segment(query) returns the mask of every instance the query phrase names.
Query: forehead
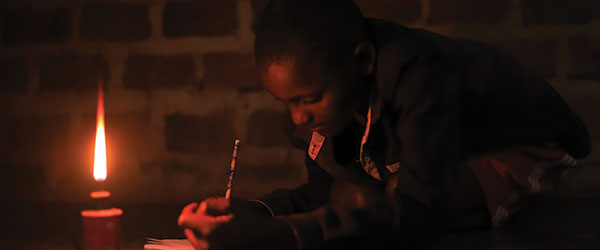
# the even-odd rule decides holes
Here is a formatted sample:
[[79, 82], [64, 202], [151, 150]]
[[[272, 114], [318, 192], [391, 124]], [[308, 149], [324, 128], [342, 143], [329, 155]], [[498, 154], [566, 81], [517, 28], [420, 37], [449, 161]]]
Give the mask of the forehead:
[[276, 97], [280, 99], [285, 100], [312, 94], [327, 87], [328, 81], [326, 81], [320, 65], [312, 64], [300, 59], [297, 57], [285, 57], [287, 58], [267, 62], [261, 70], [261, 77], [266, 88]]

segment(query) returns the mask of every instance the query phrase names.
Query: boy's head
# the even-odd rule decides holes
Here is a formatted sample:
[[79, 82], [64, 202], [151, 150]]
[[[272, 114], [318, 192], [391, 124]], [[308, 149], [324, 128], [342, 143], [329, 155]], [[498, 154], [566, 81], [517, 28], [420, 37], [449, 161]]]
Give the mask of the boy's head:
[[367, 85], [366, 80], [373, 70], [375, 54], [373, 47], [368, 41], [361, 12], [352, 0], [274, 0], [268, 4], [256, 31], [255, 52], [256, 62], [263, 82], [267, 89], [288, 108], [292, 119], [296, 125], [305, 126], [326, 135], [336, 135], [353, 116], [366, 102]]

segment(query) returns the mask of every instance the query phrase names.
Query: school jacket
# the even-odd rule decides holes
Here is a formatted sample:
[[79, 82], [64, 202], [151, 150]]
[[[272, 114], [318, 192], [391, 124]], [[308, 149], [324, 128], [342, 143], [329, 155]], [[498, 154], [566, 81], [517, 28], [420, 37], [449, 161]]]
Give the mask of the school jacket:
[[[255, 201], [266, 207], [277, 217], [288, 221], [293, 227], [300, 249], [314, 249], [343, 242], [356, 248], [367, 247], [371, 249], [387, 246], [425, 245], [454, 223], [452, 199], [461, 194], [456, 194], [458, 167], [465, 158], [488, 150], [512, 145], [553, 141], [557, 143], [572, 156], [580, 159], [590, 153], [589, 136], [583, 123], [549, 84], [494, 48], [472, 41], [453, 39], [428, 31], [410, 28], [377, 19], [366, 19], [370, 39], [377, 51], [377, 60], [371, 88], [373, 120], [364, 150], [374, 163], [380, 178], [373, 178], [357, 161], [360, 144], [365, 128], [365, 122], [358, 119], [352, 122], [338, 135], [326, 139], [315, 160], [306, 154], [308, 181], [295, 189], [279, 189]], [[304, 128], [294, 128], [296, 146], [308, 151], [311, 139], [302, 132]]]

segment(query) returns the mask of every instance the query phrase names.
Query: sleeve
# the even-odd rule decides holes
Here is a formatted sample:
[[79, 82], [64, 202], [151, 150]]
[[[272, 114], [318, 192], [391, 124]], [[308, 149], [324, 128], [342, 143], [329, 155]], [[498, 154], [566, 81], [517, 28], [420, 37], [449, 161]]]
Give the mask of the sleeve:
[[288, 215], [292, 214], [309, 212], [328, 202], [329, 198], [329, 189], [333, 180], [333, 177], [319, 166], [307, 156], [305, 162], [308, 173], [308, 179], [306, 183], [294, 189], [279, 189], [258, 199], [250, 200], [260, 204], [270, 211], [272, 216]]
[[[370, 242], [367, 246], [397, 245], [402, 246], [424, 246], [440, 235], [447, 218], [448, 193], [459, 158], [459, 124], [458, 73], [447, 62], [434, 57], [430, 57], [416, 60], [409, 66], [404, 69], [396, 84], [394, 101], [389, 103], [398, 114], [395, 126], [395, 135], [402, 146], [397, 147], [401, 168], [387, 180], [386, 194], [363, 206], [349, 210], [336, 209], [334, 204], [328, 204], [308, 213], [281, 216], [294, 228], [299, 249], [310, 249], [342, 239], [346, 242]], [[353, 241], [347, 239], [361, 239]]]

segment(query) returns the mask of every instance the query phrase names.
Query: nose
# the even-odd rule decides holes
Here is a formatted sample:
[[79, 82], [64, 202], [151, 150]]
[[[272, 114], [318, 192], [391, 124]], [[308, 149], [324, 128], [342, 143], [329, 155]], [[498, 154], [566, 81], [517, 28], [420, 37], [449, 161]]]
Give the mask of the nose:
[[306, 125], [312, 121], [312, 115], [311, 115], [304, 109], [295, 105], [291, 105], [290, 110], [291, 117], [294, 124], [298, 126], [302, 125]]

